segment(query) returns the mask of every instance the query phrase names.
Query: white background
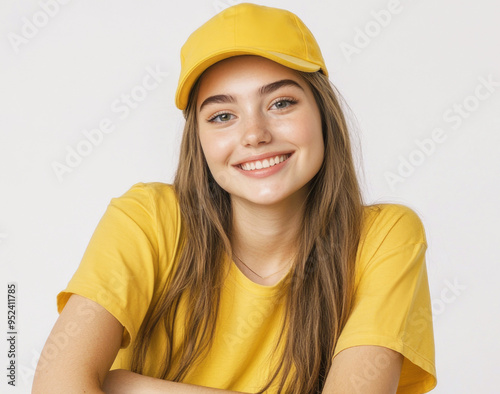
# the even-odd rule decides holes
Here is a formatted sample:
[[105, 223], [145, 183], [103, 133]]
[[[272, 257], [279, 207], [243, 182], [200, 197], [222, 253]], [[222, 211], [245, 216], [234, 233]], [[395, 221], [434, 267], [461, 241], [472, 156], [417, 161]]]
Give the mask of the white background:
[[[189, 33], [233, 0], [142, 1], [67, 1], [48, 17], [41, 5], [55, 0], [29, 1], [1, 0], [0, 9], [0, 247], [2, 299], [0, 326], [7, 333], [6, 295], [8, 282], [18, 282], [18, 387], [12, 388], [6, 385], [7, 347], [3, 339], [0, 348], [0, 392], [29, 393], [36, 360], [57, 317], [56, 296], [65, 286], [76, 269], [94, 229], [112, 197], [118, 197], [136, 182], [157, 181], [171, 183], [177, 163], [183, 116], [173, 103], [180, 66], [179, 50]], [[499, 3], [493, 0], [403, 1], [392, 6], [391, 19], [380, 26], [380, 10], [388, 10], [388, 1], [275, 1], [264, 4], [292, 10], [309, 26], [319, 42], [333, 81], [350, 106], [356, 127], [359, 164], [365, 171], [361, 179], [367, 202], [396, 202], [408, 205], [419, 214], [426, 228], [428, 241], [427, 263], [433, 307], [438, 385], [434, 393], [498, 393], [498, 355], [500, 351], [500, 304], [498, 247], [500, 143], [500, 52]], [[115, 129], [101, 140], [86, 157], [58, 177], [53, 167], [57, 162], [65, 166], [68, 151], [86, 139], [83, 130], [95, 129], [103, 119], [109, 119]], [[127, 113], [117, 109], [123, 94], [138, 93], [148, 68], [162, 71], [161, 82]], [[414, 142], [431, 138], [436, 127], [441, 130], [441, 139], [423, 150]], [[394, 184], [387, 181], [388, 172], [402, 177]], [[490, 79], [490, 90], [478, 86]], [[25, 26], [36, 22], [40, 27], [31, 30]], [[360, 31], [368, 31], [363, 44]]]

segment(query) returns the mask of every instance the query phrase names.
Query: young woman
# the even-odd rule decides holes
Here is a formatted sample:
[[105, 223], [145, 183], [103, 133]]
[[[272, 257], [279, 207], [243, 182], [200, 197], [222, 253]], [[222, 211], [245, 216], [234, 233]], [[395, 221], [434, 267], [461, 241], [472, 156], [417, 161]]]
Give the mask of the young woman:
[[346, 122], [316, 41], [305, 25], [289, 11], [249, 4], [231, 6], [191, 34], [181, 52], [182, 69], [175, 102], [187, 118], [174, 185], [159, 183], [137, 183], [121, 197], [113, 199], [96, 229], [80, 265], [66, 288], [57, 298], [60, 315], [43, 349], [34, 381], [33, 392], [182, 393], [240, 392], [253, 393], [426, 393], [436, 385], [431, 307], [425, 262], [426, 238], [420, 219], [410, 208], [395, 204], [363, 205], [354, 167]]

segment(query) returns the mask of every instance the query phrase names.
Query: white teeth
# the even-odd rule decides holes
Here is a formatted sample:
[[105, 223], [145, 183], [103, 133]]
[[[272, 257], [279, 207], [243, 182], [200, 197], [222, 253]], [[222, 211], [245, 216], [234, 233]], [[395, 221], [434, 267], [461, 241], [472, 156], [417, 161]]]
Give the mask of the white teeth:
[[267, 159], [265, 159], [261, 161], [257, 160], [258, 161], [249, 162], [241, 164], [240, 167], [241, 168], [246, 171], [249, 171], [257, 169], [268, 168], [280, 163], [286, 160], [290, 155], [288, 154], [286, 155], [280, 155], [273, 158]]

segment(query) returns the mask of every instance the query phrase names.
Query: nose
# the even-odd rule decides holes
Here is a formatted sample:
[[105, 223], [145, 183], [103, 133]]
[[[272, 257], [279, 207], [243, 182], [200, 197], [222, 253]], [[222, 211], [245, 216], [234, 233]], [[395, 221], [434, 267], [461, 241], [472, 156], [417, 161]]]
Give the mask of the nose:
[[257, 114], [253, 113], [251, 117], [248, 117], [245, 121], [243, 125], [244, 128], [241, 140], [242, 144], [246, 146], [257, 146], [261, 144], [269, 143], [272, 138], [268, 125], [265, 118], [262, 114]]

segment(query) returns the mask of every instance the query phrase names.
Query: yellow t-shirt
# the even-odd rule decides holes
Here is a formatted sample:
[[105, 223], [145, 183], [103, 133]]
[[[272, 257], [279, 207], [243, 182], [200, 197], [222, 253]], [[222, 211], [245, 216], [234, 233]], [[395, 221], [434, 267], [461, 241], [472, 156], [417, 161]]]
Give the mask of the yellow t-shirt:
[[[422, 393], [430, 391], [436, 384], [432, 314], [425, 261], [426, 239], [421, 221], [411, 209], [399, 204], [382, 204], [368, 209], [356, 261], [355, 302], [353, 310], [335, 348], [335, 355], [344, 349], [359, 345], [380, 345], [394, 350], [405, 356], [397, 393]], [[124, 327], [122, 346], [111, 368], [129, 369], [132, 346], [149, 306], [157, 300], [179, 252], [181, 220], [178, 204], [172, 186], [164, 183], [139, 183], [134, 185], [121, 197], [113, 198], [95, 230], [78, 268], [65, 289], [57, 295], [57, 305], [59, 314], [72, 293], [79, 294], [100, 304], [119, 320]], [[274, 286], [264, 286], [253, 282], [242, 273], [228, 256], [220, 267], [227, 267], [229, 273], [223, 287], [218, 323], [213, 344], [206, 358], [192, 368], [183, 382], [204, 386], [246, 392], [256, 392], [266, 383], [273, 364], [269, 357], [280, 331], [284, 311], [282, 302], [277, 302], [274, 297], [279, 287], [288, 282], [283, 279]], [[161, 360], [165, 335], [159, 331], [153, 338], [144, 374], [154, 376]], [[353, 377], [361, 392], [369, 392], [370, 382], [387, 360], [375, 360], [378, 364], [368, 365], [369, 374]], [[176, 319], [175, 332], [182, 336], [182, 317], [185, 312], [181, 304], [179, 315], [180, 319]]]

